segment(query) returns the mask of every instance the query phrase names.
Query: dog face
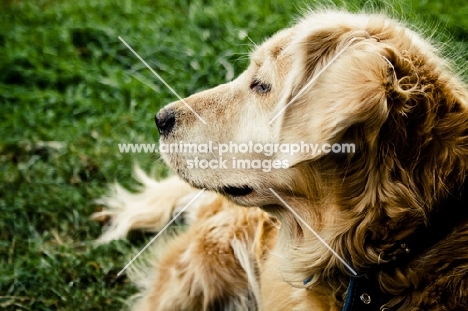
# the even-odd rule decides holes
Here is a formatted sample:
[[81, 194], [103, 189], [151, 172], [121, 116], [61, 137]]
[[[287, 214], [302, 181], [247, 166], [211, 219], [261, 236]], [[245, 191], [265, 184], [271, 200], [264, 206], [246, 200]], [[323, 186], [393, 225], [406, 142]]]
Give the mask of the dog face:
[[[157, 115], [156, 119], [162, 115], [167, 118], [168, 111], [173, 114], [174, 124], [170, 131], [161, 130], [161, 142], [168, 145], [181, 142], [201, 145], [211, 142], [216, 149], [221, 144], [238, 144], [253, 142], [262, 144], [279, 142], [279, 123], [268, 124], [279, 101], [284, 94], [284, 87], [292, 62], [291, 55], [283, 51], [291, 42], [291, 37], [296, 30], [287, 29], [275, 35], [252, 53], [250, 66], [238, 78], [231, 82], [191, 96], [182, 101], [178, 101], [168, 105]], [[215, 149], [213, 152], [202, 153], [174, 152], [163, 153], [164, 160], [185, 180], [196, 187], [219, 191], [240, 199], [241, 203], [249, 205], [259, 203], [251, 198], [258, 196], [253, 193], [264, 188], [269, 177], [277, 173], [273, 170], [267, 173], [262, 170], [238, 169], [233, 167], [233, 159], [256, 160], [262, 161], [276, 159], [274, 153], [268, 157], [261, 153], [239, 153], [226, 151], [221, 154]], [[225, 167], [204, 169], [187, 166], [195, 157], [200, 161], [225, 161]], [[207, 124], [203, 123], [190, 109], [191, 107]]]
[[[320, 147], [343, 143], [351, 143], [356, 147], [351, 154], [332, 155], [318, 152], [286, 152], [276, 149], [270, 153], [240, 152], [234, 148], [223, 153], [221, 158], [217, 148], [205, 152], [163, 152], [163, 158], [185, 180], [193, 186], [221, 192], [240, 204], [266, 206], [278, 204], [278, 200], [268, 189], [272, 188], [282, 195], [300, 198], [322, 200], [330, 190], [335, 194], [338, 181], [343, 181], [344, 171], [361, 169], [368, 176], [360, 175], [360, 182], [350, 180], [350, 187], [364, 189], [354, 191], [357, 196], [365, 189], [378, 187], [376, 180], [382, 177], [380, 172], [377, 177], [369, 175], [378, 166], [386, 165], [390, 171], [395, 168], [405, 171], [412, 165], [404, 159], [416, 156], [420, 138], [408, 131], [427, 125], [411, 119], [424, 116], [431, 107], [415, 108], [417, 94], [436, 81], [441, 61], [435, 55], [432, 47], [413, 32], [393, 21], [378, 15], [358, 15], [326, 12], [309, 15], [296, 25], [280, 32], [254, 50], [250, 64], [246, 71], [233, 81], [170, 104], [159, 112], [156, 119], [161, 135], [161, 143], [166, 145], [185, 143], [223, 145], [236, 144], [313, 144]], [[240, 159], [263, 164], [265, 160], [275, 161], [277, 168], [267, 171], [262, 167], [258, 168], [234, 166], [232, 160]], [[216, 165], [202, 168], [194, 166], [193, 159]], [[419, 142], [417, 147], [409, 148], [404, 138]], [[367, 202], [375, 201], [374, 194], [368, 194]], [[214, 167], [224, 160], [226, 167]], [[399, 142], [404, 149], [397, 151]], [[207, 123], [202, 122], [193, 111]]]

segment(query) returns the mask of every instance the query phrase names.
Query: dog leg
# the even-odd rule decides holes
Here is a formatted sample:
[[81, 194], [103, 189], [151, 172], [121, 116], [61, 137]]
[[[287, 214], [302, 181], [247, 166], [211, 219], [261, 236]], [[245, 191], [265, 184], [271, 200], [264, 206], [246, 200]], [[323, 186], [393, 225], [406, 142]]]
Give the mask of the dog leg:
[[142, 282], [145, 286], [138, 302], [133, 309], [138, 311], [153, 310], [163, 311], [172, 310], [261, 310], [260, 287], [258, 273], [263, 260], [267, 254], [267, 249], [275, 244], [277, 231], [276, 225], [267, 214], [256, 208], [242, 208], [234, 205], [219, 195], [213, 202], [200, 208], [195, 222], [190, 225], [189, 230], [172, 239], [164, 253], [159, 251], [160, 258], [152, 269], [152, 279]]

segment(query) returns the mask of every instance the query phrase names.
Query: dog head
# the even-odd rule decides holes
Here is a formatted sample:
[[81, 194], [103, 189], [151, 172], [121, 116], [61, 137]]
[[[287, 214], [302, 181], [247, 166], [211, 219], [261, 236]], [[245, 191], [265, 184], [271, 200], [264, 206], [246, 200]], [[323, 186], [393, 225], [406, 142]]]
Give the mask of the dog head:
[[[265, 206], [278, 203], [268, 188], [273, 188], [286, 195], [305, 196], [311, 192], [310, 187], [328, 189], [332, 175], [324, 179], [323, 172], [341, 177], [344, 173], [335, 171], [356, 165], [356, 161], [366, 161], [360, 164], [364, 171], [372, 170], [370, 166], [385, 166], [389, 173], [399, 169], [410, 169], [401, 166], [412, 157], [418, 157], [421, 139], [432, 139], [428, 136], [421, 138], [432, 117], [427, 114], [434, 107], [419, 105], [419, 101], [434, 102], [438, 99], [427, 98], [427, 90], [441, 93], [442, 82], [456, 85], [448, 101], [451, 106], [461, 104], [457, 97], [457, 82], [444, 75], [443, 62], [434, 54], [434, 49], [416, 34], [396, 22], [377, 15], [356, 15], [334, 12], [311, 14], [292, 27], [280, 32], [254, 50], [248, 69], [235, 80], [168, 105], [158, 113], [156, 118], [161, 134], [161, 144], [195, 144], [199, 147], [211, 143], [214, 149], [193, 150], [189, 152], [170, 150], [162, 155], [166, 161], [181, 177], [194, 186], [222, 192], [241, 204]], [[321, 152], [324, 146], [330, 150], [333, 145], [353, 144], [347, 155]], [[289, 149], [272, 148], [270, 153], [253, 151], [256, 143], [263, 147], [281, 144], [289, 145]], [[318, 149], [292, 152], [292, 144], [310, 144]], [[261, 166], [235, 165], [237, 160], [254, 161]], [[220, 153], [220, 144], [229, 144], [229, 150]], [[373, 180], [355, 187], [369, 187]], [[372, 164], [361, 155], [375, 158]], [[234, 147], [242, 145], [247, 152], [242, 152]], [[314, 171], [304, 174], [306, 166]], [[390, 163], [381, 157], [392, 158]], [[264, 169], [268, 163], [271, 169]]]

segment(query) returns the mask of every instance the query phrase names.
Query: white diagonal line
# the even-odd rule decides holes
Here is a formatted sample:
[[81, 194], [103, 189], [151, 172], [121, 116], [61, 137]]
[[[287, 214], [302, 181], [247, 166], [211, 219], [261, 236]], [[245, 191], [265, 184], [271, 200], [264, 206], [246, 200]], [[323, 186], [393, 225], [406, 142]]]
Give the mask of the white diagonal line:
[[156, 88], [157, 87], [148, 81], [141, 75], [135, 72], [128, 72], [132, 77], [139, 81], [143, 84], [150, 88], [154, 91], [158, 93], [159, 93], [159, 90]]
[[183, 102], [188, 109], [198, 117], [200, 121], [206, 125], [207, 123], [199, 114], [195, 112], [185, 100], [181, 98], [175, 90], [168, 84], [167, 84], [165, 80], [147, 64], [146, 61], [141, 58], [139, 54], [134, 51], [130, 45], [128, 45], [126, 41], [119, 36], [120, 37], [118, 37], [129, 50], [147, 67], [167, 88], [181, 101]]
[[315, 81], [316, 81], [321, 74], [343, 53], [351, 44], [353, 42], [358, 38], [354, 37], [344, 46], [342, 50], [335, 55], [314, 77], [291, 99], [269, 122], [269, 125], [281, 115], [287, 108], [290, 105], [298, 98], [302, 95], [307, 88]]
[[268, 189], [288, 208], [300, 222], [310, 230], [324, 246], [326, 246], [333, 254], [335, 256], [355, 275], [357, 275], [357, 272], [337, 253], [336, 252], [327, 242], [320, 237], [320, 235], [313, 230], [291, 207], [271, 188]]
[[205, 188], [203, 188], [200, 192], [187, 203], [163, 228], [159, 231], [157, 235], [150, 240], [143, 249], [142, 249], [132, 258], [130, 262], [128, 262], [126, 266], [118, 273], [117, 272], [117, 276], [119, 276], [146, 250], [172, 223], [178, 218], [181, 213], [185, 211], [205, 190]]

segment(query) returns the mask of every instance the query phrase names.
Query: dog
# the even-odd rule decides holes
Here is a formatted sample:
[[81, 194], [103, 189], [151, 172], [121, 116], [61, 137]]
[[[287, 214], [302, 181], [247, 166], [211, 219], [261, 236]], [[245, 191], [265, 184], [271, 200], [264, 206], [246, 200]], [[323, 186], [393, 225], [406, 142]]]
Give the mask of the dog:
[[[182, 146], [184, 142], [201, 145], [211, 143], [206, 149], [187, 152], [171, 149], [161, 153], [165, 161], [177, 174], [158, 183], [137, 169], [137, 178], [143, 186], [139, 193], [131, 193], [118, 186], [100, 202], [109, 208], [93, 216], [98, 219], [108, 218], [110, 223], [100, 242], [124, 237], [129, 230], [138, 229], [158, 232], [177, 215], [188, 225], [186, 231], [166, 238], [155, 250], [146, 255], [147, 269], [133, 271], [134, 279], [142, 286], [133, 310], [468, 310], [468, 189], [465, 185], [468, 156], [468, 92], [466, 86], [432, 43], [402, 23], [381, 15], [325, 10], [308, 13], [294, 25], [275, 34], [251, 52], [249, 68], [233, 81], [167, 105], [155, 117], [162, 145]], [[300, 142], [326, 146], [352, 145], [356, 149], [343, 153], [281, 150]], [[250, 148], [270, 146], [269, 152], [242, 152], [240, 144]], [[221, 146], [229, 146], [219, 158]], [[241, 155], [244, 165], [235, 165]]]

